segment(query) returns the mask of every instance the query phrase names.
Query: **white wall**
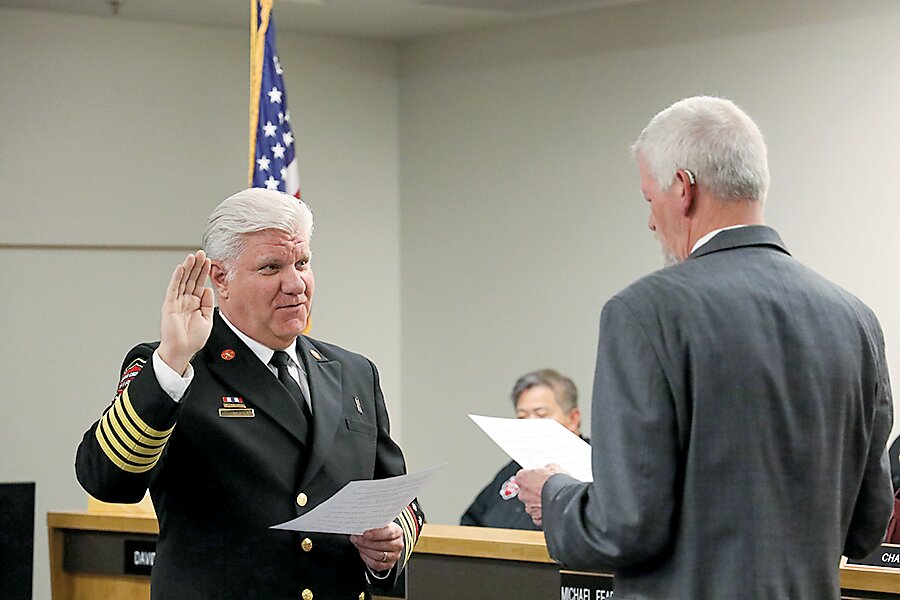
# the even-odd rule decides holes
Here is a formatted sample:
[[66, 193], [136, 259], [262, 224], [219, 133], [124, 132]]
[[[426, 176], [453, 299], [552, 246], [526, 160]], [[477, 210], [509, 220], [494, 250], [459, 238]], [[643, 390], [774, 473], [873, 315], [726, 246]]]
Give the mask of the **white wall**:
[[[171, 270], [197, 243], [208, 212], [226, 196], [246, 186], [248, 151], [248, 31], [145, 23], [0, 9], [0, 200], [0, 287], [2, 291], [0, 371], [4, 417], [0, 424], [0, 481], [37, 481], [35, 598], [49, 598], [46, 511], [85, 509], [86, 497], [73, 476], [74, 451], [83, 433], [112, 398], [123, 354], [138, 341], [157, 339], [160, 301]], [[317, 218], [313, 245], [317, 278], [313, 335], [368, 354], [380, 367], [383, 385], [395, 426], [400, 420], [400, 348], [397, 47], [391, 44], [279, 34], [278, 42], [300, 155], [303, 191]], [[118, 249], [72, 249], [83, 245], [119, 245]], [[157, 250], [131, 249], [136, 245], [165, 246]]]
[[446, 461], [450, 466], [421, 498], [432, 522], [453, 522], [506, 458], [464, 415], [470, 412], [512, 416], [509, 392], [517, 376], [533, 368], [552, 366], [574, 377], [588, 416], [600, 307], [614, 292], [660, 265], [658, 245], [646, 227], [647, 211], [627, 150], [652, 115], [678, 98], [703, 93], [730, 96], [757, 119], [770, 144], [772, 181], [767, 220], [781, 232], [794, 255], [863, 298], [882, 318], [893, 372], [900, 373], [900, 314], [895, 308], [899, 287], [893, 262], [900, 248], [896, 231], [900, 177], [898, 99], [900, 95], [900, 6], [895, 2], [728, 2], [700, 0], [641, 4], [495, 30], [404, 44], [401, 50], [400, 141], [403, 332], [402, 351], [406, 451], [413, 468]]

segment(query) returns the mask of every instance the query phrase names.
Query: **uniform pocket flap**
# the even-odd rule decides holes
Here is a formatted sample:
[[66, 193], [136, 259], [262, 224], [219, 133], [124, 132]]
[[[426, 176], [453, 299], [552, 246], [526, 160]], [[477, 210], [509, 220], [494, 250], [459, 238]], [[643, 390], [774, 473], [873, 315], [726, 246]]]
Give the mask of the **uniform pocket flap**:
[[374, 438], [377, 434], [376, 427], [373, 425], [365, 422], [349, 419], [345, 419], [346, 425], [349, 430], [360, 433], [366, 434]]

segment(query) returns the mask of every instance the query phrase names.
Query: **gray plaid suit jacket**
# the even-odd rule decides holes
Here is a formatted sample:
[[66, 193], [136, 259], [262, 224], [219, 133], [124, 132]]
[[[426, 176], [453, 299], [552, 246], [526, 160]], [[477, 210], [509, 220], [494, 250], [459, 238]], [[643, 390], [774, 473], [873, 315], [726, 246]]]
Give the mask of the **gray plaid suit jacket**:
[[720, 232], [683, 263], [646, 276], [612, 298], [602, 311], [593, 397], [592, 424], [594, 482], [586, 485], [562, 474], [549, 479], [542, 492], [543, 520], [550, 555], [570, 568], [614, 571], [616, 599], [838, 599], [840, 554], [858, 558], [878, 547], [891, 512], [892, 493], [885, 445], [892, 425], [892, 400], [881, 329], [875, 315], [858, 299], [791, 258], [775, 230], [759, 225]]

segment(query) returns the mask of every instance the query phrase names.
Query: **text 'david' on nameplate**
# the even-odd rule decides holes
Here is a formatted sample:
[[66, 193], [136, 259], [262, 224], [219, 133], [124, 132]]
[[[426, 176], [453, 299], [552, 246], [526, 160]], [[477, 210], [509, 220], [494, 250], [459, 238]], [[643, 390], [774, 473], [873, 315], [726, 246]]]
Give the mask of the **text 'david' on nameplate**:
[[124, 545], [124, 573], [134, 575], [150, 575], [155, 558], [156, 550], [156, 541], [150, 540], [125, 540]]

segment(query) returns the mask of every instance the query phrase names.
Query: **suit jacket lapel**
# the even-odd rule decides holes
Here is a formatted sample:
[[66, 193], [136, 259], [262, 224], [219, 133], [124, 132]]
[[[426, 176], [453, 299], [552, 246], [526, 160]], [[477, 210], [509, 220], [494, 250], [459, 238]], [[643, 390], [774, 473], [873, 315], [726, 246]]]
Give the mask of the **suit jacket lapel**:
[[306, 469], [302, 479], [302, 485], [306, 485], [316, 474], [326, 459], [340, 423], [342, 402], [341, 363], [335, 360], [330, 360], [326, 355], [316, 348], [310, 339], [304, 336], [299, 336], [297, 343], [298, 356], [305, 362], [313, 409], [312, 444]]
[[297, 439], [308, 446], [308, 441], [298, 433], [303, 429], [302, 416], [293, 399], [273, 374], [224, 322], [216, 311], [214, 317], [214, 324], [210, 338], [206, 345], [207, 363], [211, 372], [224, 382], [226, 388], [235, 390], [251, 406], [264, 412]]

